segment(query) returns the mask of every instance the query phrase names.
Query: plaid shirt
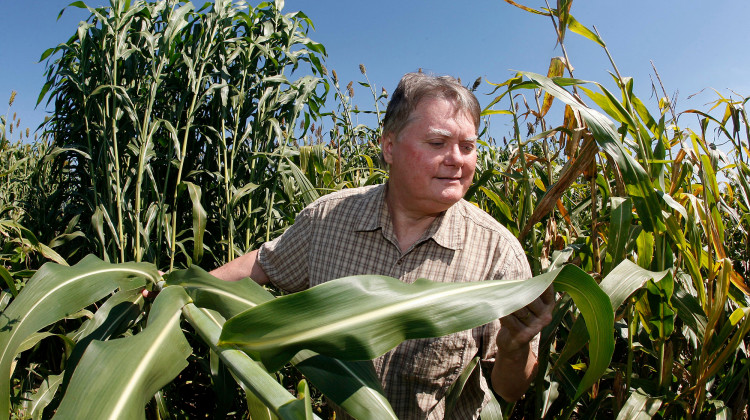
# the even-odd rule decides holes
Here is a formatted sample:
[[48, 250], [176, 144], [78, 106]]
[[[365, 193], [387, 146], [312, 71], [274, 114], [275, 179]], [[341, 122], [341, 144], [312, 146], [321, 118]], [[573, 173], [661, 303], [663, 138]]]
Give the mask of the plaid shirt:
[[[386, 185], [343, 190], [324, 196], [300, 212], [294, 224], [284, 234], [260, 248], [259, 261], [274, 285], [288, 292], [300, 291], [336, 278], [362, 274], [387, 275], [411, 284], [420, 277], [439, 282], [464, 282], [495, 279], [518, 279], [531, 277], [531, 271], [521, 246], [514, 236], [490, 216], [475, 206], [463, 200], [454, 205], [435, 220], [421, 239], [405, 252], [400, 251], [385, 200]], [[376, 371], [381, 379], [387, 398], [400, 419], [440, 419], [444, 417], [446, 391], [475, 356], [480, 355], [484, 370], [491, 369], [496, 351], [495, 338], [499, 328], [499, 320], [480, 327], [438, 338], [408, 340], [374, 361]], [[476, 419], [489, 398], [489, 386], [478, 368], [465, 384], [462, 397], [450, 418]]]

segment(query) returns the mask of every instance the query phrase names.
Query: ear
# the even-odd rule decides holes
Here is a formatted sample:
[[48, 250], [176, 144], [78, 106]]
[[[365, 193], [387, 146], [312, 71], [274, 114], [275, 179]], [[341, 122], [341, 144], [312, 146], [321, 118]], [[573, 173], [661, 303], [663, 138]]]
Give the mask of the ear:
[[392, 165], [392, 151], [395, 140], [395, 136], [390, 133], [384, 135], [380, 137], [381, 151], [384, 160], [388, 165]]

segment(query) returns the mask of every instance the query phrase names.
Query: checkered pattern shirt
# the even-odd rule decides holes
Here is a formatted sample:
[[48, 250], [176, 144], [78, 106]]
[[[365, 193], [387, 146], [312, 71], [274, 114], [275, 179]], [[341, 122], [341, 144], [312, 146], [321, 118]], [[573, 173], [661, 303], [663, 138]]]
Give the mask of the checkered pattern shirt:
[[[284, 234], [260, 248], [259, 261], [273, 284], [288, 292], [300, 291], [333, 279], [354, 275], [373, 274], [395, 277], [409, 284], [422, 277], [438, 282], [465, 282], [481, 280], [530, 278], [531, 274], [524, 252], [514, 236], [490, 216], [475, 206], [463, 200], [454, 205], [436, 219], [420, 240], [404, 252], [400, 250], [385, 201], [386, 185], [341, 190], [321, 198], [302, 211], [293, 225]], [[484, 372], [490, 372], [496, 351], [495, 338], [499, 328], [499, 320], [480, 327], [438, 338], [407, 340], [373, 362], [390, 404], [400, 419], [444, 419], [446, 391], [475, 356], [480, 356]], [[476, 419], [489, 398], [489, 388], [485, 378], [477, 368], [465, 385], [462, 397], [450, 417], [460, 419]]]

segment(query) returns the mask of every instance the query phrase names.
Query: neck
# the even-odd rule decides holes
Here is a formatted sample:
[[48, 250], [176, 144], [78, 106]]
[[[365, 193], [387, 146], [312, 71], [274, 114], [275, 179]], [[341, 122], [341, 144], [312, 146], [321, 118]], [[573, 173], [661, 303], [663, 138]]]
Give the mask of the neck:
[[437, 218], [440, 213], [427, 213], [416, 210], [403, 205], [403, 201], [395, 199], [392, 195], [393, 192], [386, 190], [386, 202], [388, 210], [392, 220], [394, 232], [398, 241], [401, 251], [405, 252], [419, 240], [429, 228], [433, 221]]

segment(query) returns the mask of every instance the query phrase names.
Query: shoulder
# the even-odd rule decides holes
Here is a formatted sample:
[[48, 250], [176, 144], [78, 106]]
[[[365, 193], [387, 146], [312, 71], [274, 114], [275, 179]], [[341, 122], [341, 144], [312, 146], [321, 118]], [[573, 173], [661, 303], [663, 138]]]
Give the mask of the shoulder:
[[458, 204], [457, 210], [463, 216], [466, 229], [466, 244], [469, 249], [486, 249], [489, 243], [497, 260], [502, 262], [499, 277], [530, 277], [531, 273], [524, 249], [518, 239], [504, 226], [487, 213], [472, 203], [462, 200]]
[[363, 187], [349, 188], [342, 189], [323, 196], [312, 203], [311, 206], [320, 206], [337, 205], [344, 201], [348, 201], [362, 199], [366, 199], [373, 196], [379, 192], [385, 185], [372, 185]]
[[319, 198], [305, 208], [298, 216], [311, 217], [318, 219], [326, 218], [332, 215], [343, 215], [349, 218], [354, 218], [377, 206], [378, 201], [382, 196], [384, 185], [375, 185], [362, 187], [342, 189], [323, 196]]
[[499, 235], [504, 238], [511, 238], [517, 242], [515, 237], [506, 227], [501, 224], [494, 218], [474, 204], [462, 199], [456, 205], [459, 213], [464, 219], [467, 224], [474, 226], [479, 229], [488, 231]]

